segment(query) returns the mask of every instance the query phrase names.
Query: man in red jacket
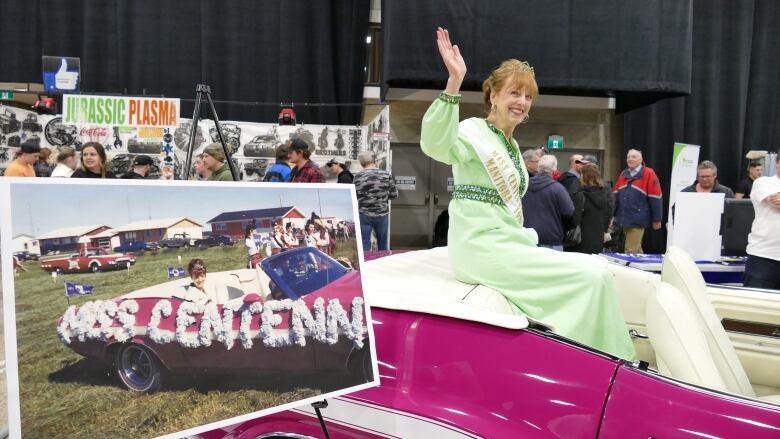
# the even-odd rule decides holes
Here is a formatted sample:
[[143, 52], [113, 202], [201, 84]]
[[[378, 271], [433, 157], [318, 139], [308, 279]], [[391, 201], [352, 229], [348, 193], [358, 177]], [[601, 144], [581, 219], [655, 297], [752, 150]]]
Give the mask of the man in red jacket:
[[626, 253], [643, 253], [641, 245], [645, 228], [651, 225], [655, 231], [662, 227], [662, 193], [659, 181], [654, 171], [643, 164], [641, 152], [632, 148], [627, 154], [627, 167], [619, 176], [614, 188], [614, 222], [622, 226]]

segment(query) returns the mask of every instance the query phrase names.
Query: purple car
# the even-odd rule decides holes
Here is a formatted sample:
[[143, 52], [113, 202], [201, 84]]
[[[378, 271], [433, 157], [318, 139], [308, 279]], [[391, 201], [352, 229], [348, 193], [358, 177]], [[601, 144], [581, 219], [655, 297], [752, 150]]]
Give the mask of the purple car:
[[[322, 412], [330, 438], [627, 438], [780, 438], [780, 386], [780, 292], [706, 285], [694, 262], [675, 247], [666, 254], [662, 275], [611, 264], [596, 255], [591, 258], [594, 269], [604, 267], [614, 274], [617, 293], [640, 360], [629, 362], [557, 335], [547, 325], [513, 314], [504, 297], [492, 289], [456, 282], [450, 270], [445, 248], [386, 256], [363, 265], [367, 301], [371, 305], [381, 386], [330, 399]], [[312, 407], [306, 406], [203, 433], [200, 438], [316, 438], [325, 437]]]

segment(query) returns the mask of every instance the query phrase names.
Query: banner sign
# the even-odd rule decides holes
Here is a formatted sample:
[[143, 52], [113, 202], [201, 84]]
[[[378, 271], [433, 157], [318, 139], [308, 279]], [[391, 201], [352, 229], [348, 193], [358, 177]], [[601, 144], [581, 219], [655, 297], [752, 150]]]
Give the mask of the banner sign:
[[67, 296], [78, 295], [88, 295], [92, 294], [93, 287], [92, 285], [71, 283], [72, 282], [65, 282], [65, 291]]
[[[75, 109], [63, 108], [67, 115], [40, 115], [29, 110], [0, 105], [0, 175], [13, 158], [22, 142], [31, 141], [56, 153], [60, 147], [67, 146], [79, 151], [85, 142], [97, 142], [104, 146], [109, 160], [109, 169], [118, 176], [128, 173], [130, 161], [138, 154], [150, 156], [154, 162], [150, 174], [151, 179], [181, 179], [192, 127], [191, 119], [179, 118], [173, 126], [153, 126], [123, 125], [129, 116], [131, 102], [151, 99], [141, 98], [70, 95], [65, 98], [66, 106], [70, 97]], [[335, 182], [336, 176], [323, 166], [334, 157], [353, 173], [363, 170], [358, 161], [359, 154], [366, 151], [374, 152], [377, 167], [388, 170], [390, 165], [389, 110], [385, 108], [367, 126], [359, 126], [299, 124], [295, 126], [281, 126], [275, 123], [255, 123], [236, 121], [221, 121], [221, 127], [234, 164], [239, 172], [239, 181], [262, 181], [268, 167], [275, 163], [275, 150], [278, 145], [298, 137], [310, 144], [311, 160], [322, 167], [328, 181]], [[193, 155], [197, 156], [208, 144], [219, 141], [214, 121], [205, 119], [196, 124]], [[86, 120], [98, 120], [98, 112], [103, 119], [98, 123], [84, 123], [82, 104], [86, 106]], [[168, 111], [180, 101], [169, 99]], [[106, 118], [118, 120], [116, 124], [107, 124]], [[116, 114], [117, 108], [124, 111], [122, 118]], [[158, 122], [161, 104], [157, 98]], [[90, 116], [90, 105], [94, 105], [94, 115]], [[65, 118], [78, 121], [68, 123]], [[145, 104], [139, 104], [142, 112]]]
[[669, 193], [670, 200], [669, 205], [670, 211], [675, 202], [677, 193], [686, 187], [691, 185], [696, 179], [700, 146], [681, 143], [675, 143], [674, 147], [671, 179]]
[[186, 272], [184, 268], [176, 268], [168, 266], [168, 278], [178, 278], [185, 277], [187, 276]]
[[179, 124], [179, 116], [180, 100], [171, 98], [153, 98], [110, 96], [80, 95], [63, 95], [63, 123], [77, 125], [120, 126], [155, 127], [159, 128], [174, 127]]

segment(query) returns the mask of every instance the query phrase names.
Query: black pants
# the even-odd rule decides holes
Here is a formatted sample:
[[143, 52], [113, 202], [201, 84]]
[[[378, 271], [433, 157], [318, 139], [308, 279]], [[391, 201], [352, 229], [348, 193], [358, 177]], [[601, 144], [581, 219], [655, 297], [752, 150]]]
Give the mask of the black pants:
[[749, 254], [745, 269], [743, 284], [746, 287], [780, 290], [780, 261], [751, 255]]

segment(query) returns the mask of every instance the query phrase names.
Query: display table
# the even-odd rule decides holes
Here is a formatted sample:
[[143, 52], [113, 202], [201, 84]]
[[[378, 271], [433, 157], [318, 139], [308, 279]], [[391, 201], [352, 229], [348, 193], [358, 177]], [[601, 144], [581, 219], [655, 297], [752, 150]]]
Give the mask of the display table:
[[[747, 257], [741, 256], [726, 256], [717, 261], [695, 261], [703, 275], [706, 282], [717, 284], [741, 284]], [[646, 271], [660, 273], [663, 260], [663, 254], [641, 254], [619, 253], [602, 253], [602, 255], [612, 262], [640, 269]]]

